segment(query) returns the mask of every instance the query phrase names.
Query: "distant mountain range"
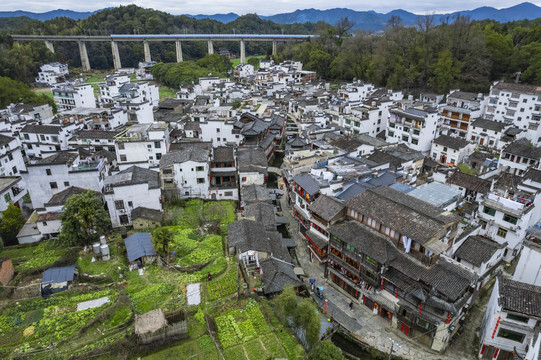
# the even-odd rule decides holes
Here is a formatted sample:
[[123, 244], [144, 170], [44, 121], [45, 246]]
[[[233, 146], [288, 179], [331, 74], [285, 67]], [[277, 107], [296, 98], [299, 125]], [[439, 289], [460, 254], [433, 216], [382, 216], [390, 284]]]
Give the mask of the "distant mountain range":
[[37, 13], [26, 11], [19, 10], [13, 11], [0, 11], [0, 17], [14, 17], [25, 16], [34, 19], [42, 21], [50, 20], [59, 17], [66, 17], [71, 18], [75, 20], [84, 19], [88, 17], [101, 10], [90, 12], [80, 12], [62, 9], [54, 10], [42, 13]]
[[[403, 25], [409, 26], [414, 25], [417, 18], [424, 15], [417, 15], [407, 11], [399, 9], [384, 14], [373, 11], [357, 11], [345, 8], [335, 8], [326, 10], [308, 9], [268, 16], [260, 16], [260, 18], [283, 24], [323, 21], [334, 25], [340, 18], [347, 17], [355, 23], [355, 29], [370, 31], [383, 30], [387, 22], [393, 15], [400, 16]], [[474, 9], [444, 14], [435, 14], [435, 23], [439, 24], [447, 17], [452, 17], [458, 14], [468, 16], [473, 20], [492, 19], [501, 22], [541, 18], [541, 8], [531, 3], [525, 2], [508, 8], [498, 9], [491, 7], [482, 7]], [[36, 13], [24, 11], [0, 11], [0, 17], [9, 17], [24, 16], [43, 21], [62, 16], [68, 17], [76, 20], [86, 18], [99, 11], [89, 12], [79, 12], [60, 9], [43, 13]], [[236, 20], [240, 15], [233, 13], [225, 14], [203, 15], [185, 15], [199, 19], [212, 19], [225, 23]]]

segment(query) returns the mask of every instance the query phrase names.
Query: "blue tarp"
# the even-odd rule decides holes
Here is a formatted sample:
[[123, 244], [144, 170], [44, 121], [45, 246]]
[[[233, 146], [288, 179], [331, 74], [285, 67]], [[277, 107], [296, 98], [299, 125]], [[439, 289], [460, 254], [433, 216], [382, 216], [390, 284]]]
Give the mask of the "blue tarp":
[[48, 270], [44, 271], [42, 280], [42, 284], [52, 284], [61, 283], [69, 281], [73, 281], [74, 277], [75, 265], [70, 266], [62, 267], [48, 269]]
[[157, 254], [154, 250], [152, 242], [150, 233], [135, 233], [124, 240], [127, 252], [129, 262], [134, 261], [144, 256], [152, 256]]

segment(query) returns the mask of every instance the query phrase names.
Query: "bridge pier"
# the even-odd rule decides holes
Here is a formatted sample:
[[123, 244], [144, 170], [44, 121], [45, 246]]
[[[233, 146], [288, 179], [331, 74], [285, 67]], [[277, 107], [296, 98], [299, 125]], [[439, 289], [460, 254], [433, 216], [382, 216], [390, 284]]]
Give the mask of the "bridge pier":
[[52, 41], [51, 41], [45, 40], [47, 41], [44, 41], [46, 47], [51, 53], [55, 53], [54, 47]]
[[214, 49], [212, 40], [208, 40], [208, 54], [214, 54]]
[[80, 41], [78, 42], [79, 48], [81, 61], [83, 72], [89, 71], [91, 69], [90, 66], [86, 45], [84, 41]]
[[272, 54], [273, 56], [276, 55], [277, 51], [277, 43], [278, 42], [274, 41], [272, 43]]
[[244, 40], [241, 40], [240, 43], [240, 63], [242, 64], [246, 64], [245, 44]]
[[121, 68], [121, 61], [118, 48], [118, 43], [114, 41], [112, 41], [111, 44], [113, 60], [114, 69], [117, 70]]
[[148, 41], [145, 40], [143, 43], [144, 47], [144, 56], [145, 62], [150, 62], [151, 60], [150, 49]]
[[176, 54], [177, 62], [183, 62], [183, 58], [182, 51], [181, 42], [182, 41], [178, 40], [176, 42]]

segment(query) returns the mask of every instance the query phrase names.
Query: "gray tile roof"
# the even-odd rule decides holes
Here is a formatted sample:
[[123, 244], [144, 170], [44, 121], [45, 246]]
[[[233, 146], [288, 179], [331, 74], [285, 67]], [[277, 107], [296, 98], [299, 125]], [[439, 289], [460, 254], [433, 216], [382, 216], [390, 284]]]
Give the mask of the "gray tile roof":
[[208, 162], [209, 158], [209, 150], [199, 149], [192, 147], [188, 148], [177, 151], [164, 154], [160, 160], [160, 167], [161, 169], [169, 167], [175, 164], [183, 163], [188, 161], [201, 162]]
[[78, 153], [68, 152], [60, 152], [39, 160], [35, 164], [31, 164], [27, 166], [36, 166], [53, 165], [57, 165], [66, 164], [67, 166], [71, 166], [73, 162], [79, 155]]
[[458, 216], [410, 196], [388, 187], [377, 187], [368, 190], [347, 201], [346, 206], [387, 226], [421, 244], [425, 244], [440, 231], [445, 226], [451, 223], [459, 220]]
[[234, 162], [234, 148], [231, 146], [221, 146], [213, 149], [213, 161], [216, 162]]
[[[74, 195], [79, 194], [85, 193], [91, 190], [73, 186], [71, 186], [53, 195], [45, 205], [46, 207], [59, 206], [64, 205], [68, 198]], [[96, 192], [97, 196], [101, 194]], [[93, 192], [95, 191], [90, 191]]]
[[500, 296], [499, 299], [500, 304], [504, 310], [510, 311], [526, 315], [528, 316], [541, 317], [541, 287], [499, 277], [498, 279]]
[[261, 276], [261, 281], [263, 292], [267, 295], [282, 291], [289, 286], [301, 286], [302, 282], [297, 277], [293, 270], [293, 265], [288, 264], [273, 258], [268, 258], [260, 261], [261, 268], [263, 272]]
[[3, 146], [8, 145], [11, 141], [15, 140], [15, 138], [8, 136], [0, 134], [0, 147]]
[[116, 131], [106, 131], [90, 130], [92, 131], [86, 130], [82, 130], [76, 133], [76, 137], [79, 139], [102, 139], [113, 140], [115, 136], [120, 132]]
[[271, 204], [264, 202], [258, 202], [253, 204], [246, 206], [243, 212], [243, 216], [247, 218], [252, 218], [267, 229], [270, 230], [276, 230], [276, 226], [274, 206]]
[[338, 215], [345, 207], [344, 203], [340, 202], [338, 199], [324, 195], [322, 195], [314, 201], [308, 208], [309, 210], [328, 222]]
[[41, 284], [52, 284], [61, 283], [69, 281], [73, 281], [76, 265], [70, 265], [72, 266], [59, 267], [55, 268], [51, 268], [44, 271], [42, 280]]
[[490, 181], [476, 177], [476, 176], [463, 173], [457, 170], [445, 181], [449, 184], [458, 185], [456, 186], [462, 187], [474, 192], [486, 194], [490, 191], [491, 184]]
[[148, 189], [153, 189], [158, 188], [160, 184], [159, 179], [159, 172], [143, 168], [134, 165], [114, 175], [110, 176], [105, 179], [104, 184], [110, 186], [114, 187], [121, 186], [126, 186], [140, 184], [148, 184]]
[[523, 138], [513, 142], [505, 147], [502, 151], [504, 153], [508, 153], [525, 157], [531, 159], [539, 160], [541, 156], [541, 148], [533, 146], [531, 142], [525, 138]]
[[237, 253], [241, 253], [249, 250], [267, 252], [276, 258], [289, 262], [292, 260], [287, 249], [281, 240], [280, 232], [275, 231], [266, 231], [257, 221], [245, 219], [242, 219], [228, 225], [228, 235], [229, 247], [233, 247], [237, 249]]
[[151, 238], [151, 233], [135, 233], [124, 240], [127, 252], [128, 260], [130, 262], [134, 261], [142, 257], [147, 256], [152, 256], [156, 255]]
[[241, 187], [241, 199], [247, 206], [251, 203], [259, 201], [264, 202], [271, 202], [271, 198], [268, 190], [265, 186], [254, 184], [250, 185]]
[[238, 150], [237, 155], [237, 159], [239, 170], [239, 172], [258, 172], [262, 174], [267, 174], [268, 162], [265, 153], [261, 150], [256, 148], [248, 147], [243, 147]]
[[512, 83], [500, 82], [492, 87], [494, 88], [494, 89], [513, 92], [540, 95], [541, 93], [541, 87], [534, 85], [520, 84]]
[[504, 123], [481, 118], [479, 118], [472, 122], [471, 125], [473, 127], [479, 127], [483, 129], [492, 130], [492, 131], [499, 132], [503, 130], [506, 126], [509, 126]]
[[505, 247], [507, 243], [501, 244], [481, 236], [469, 236], [457, 250], [453, 256], [454, 258], [463, 260], [479, 268], [484, 263], [490, 260], [491, 258], [497, 250]]
[[45, 134], [57, 135], [61, 132], [62, 128], [61, 126], [41, 125], [26, 125], [26, 126], [22, 128], [20, 132], [22, 133], [26, 133]]
[[302, 174], [296, 175], [293, 179], [293, 181], [304, 189], [304, 191], [311, 195], [314, 195], [319, 191], [320, 187], [319, 183], [309, 174], [308, 173], [304, 173]]
[[448, 135], [441, 135], [432, 142], [436, 144], [453, 149], [458, 150], [468, 145], [470, 143], [466, 140], [458, 137], [452, 137]]

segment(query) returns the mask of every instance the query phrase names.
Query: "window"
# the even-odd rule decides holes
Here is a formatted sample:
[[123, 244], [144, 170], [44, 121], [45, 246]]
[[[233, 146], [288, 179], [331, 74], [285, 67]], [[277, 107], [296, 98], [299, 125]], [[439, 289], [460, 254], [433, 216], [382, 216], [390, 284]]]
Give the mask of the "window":
[[129, 208], [133, 208], [133, 202], [132, 201], [128, 201], [128, 206]]
[[154, 147], [157, 148], [161, 148], [161, 142], [157, 141], [158, 142], [154, 142]]
[[506, 237], [507, 231], [507, 230], [502, 228], [498, 228], [497, 235], [498, 236], [504, 238]]
[[70, 185], [69, 181], [64, 181], [64, 185], [65, 187], [69, 187]]
[[443, 152], [447, 152], [448, 151], [447, 147], [444, 147], [443, 150]]
[[450, 163], [452, 164], [455, 164], [455, 159], [450, 159]]
[[228, 196], [233, 196], [233, 192], [231, 191], [227, 191], [223, 193], [225, 194], [223, 195]]
[[47, 226], [47, 222], [42, 222], [43, 226]]
[[11, 153], [9, 154], [8, 155], [8, 160], [11, 161], [13, 160], [13, 157]]
[[162, 154], [160, 153], [156, 153], [156, 160], [160, 160], [162, 156]]
[[480, 224], [482, 229], [485, 230], [486, 230], [487, 224], [487, 222], [482, 220], [480, 220]]
[[503, 220], [512, 224], [516, 225], [517, 223], [518, 218], [511, 216], [507, 214], [504, 214], [503, 219]]
[[163, 174], [172, 174], [172, 169], [164, 169], [163, 172]]
[[30, 150], [33, 149], [32, 144], [27, 144], [27, 148]]
[[332, 236], [332, 240], [338, 244], [342, 243], [341, 242], [339, 238], [335, 236]]
[[204, 171], [204, 166], [197, 166], [196, 169], [196, 171]]
[[524, 342], [525, 334], [520, 333], [509, 330], [504, 328], [500, 328], [500, 329], [497, 336], [501, 338], [504, 338], [508, 340], [515, 341], [520, 343]]
[[120, 161], [122, 162], [126, 162], [127, 160], [127, 156], [125, 155], [120, 155]]
[[47, 176], [51, 176], [52, 174], [51, 169], [46, 169], [46, 174]]
[[40, 135], [40, 139], [43, 141], [45, 141], [46, 140], [44, 135]]
[[512, 320], [525, 323], [528, 323], [529, 319], [529, 318], [526, 317], [513, 314], [507, 314], [506, 318]]
[[410, 141], [409, 140], [409, 137], [405, 135], [402, 135], [402, 140], [406, 142]]
[[200, 184], [206, 183], [205, 182], [205, 178], [197, 178], [197, 183]]
[[56, 182], [51, 182], [50, 184], [50, 188], [53, 189], [57, 189], [58, 187]]
[[220, 133], [220, 128], [217, 128], [216, 131], [218, 133]]
[[376, 265], [377, 264], [376, 260], [367, 255], [365, 257], [365, 261], [373, 265]]
[[484, 206], [483, 212], [489, 215], [494, 216], [495, 214], [495, 209], [489, 208], [491, 207]]
[[387, 136], [390, 137], [394, 137], [394, 132], [392, 131], [387, 131]]
[[23, 134], [25, 140], [30, 140], [29, 137], [29, 135], [27, 134]]
[[123, 142], [119, 142], [118, 145], [118, 149], [122, 150], [125, 149], [125, 144]]
[[413, 139], [412, 137], [411, 143], [415, 145], [418, 145], [418, 140], [417, 139]]
[[4, 201], [7, 203], [11, 202], [11, 197], [9, 193], [6, 193], [4, 196]]
[[122, 200], [118, 200], [116, 201], [115, 202], [115, 206], [116, 210], [124, 210], [124, 201]]
[[352, 245], [348, 244], [346, 244], [346, 248], [351, 251], [355, 251], [355, 249]]
[[15, 165], [12, 169], [12, 172], [15, 174], [19, 173], [18, 172], [18, 170], [16, 166]]

